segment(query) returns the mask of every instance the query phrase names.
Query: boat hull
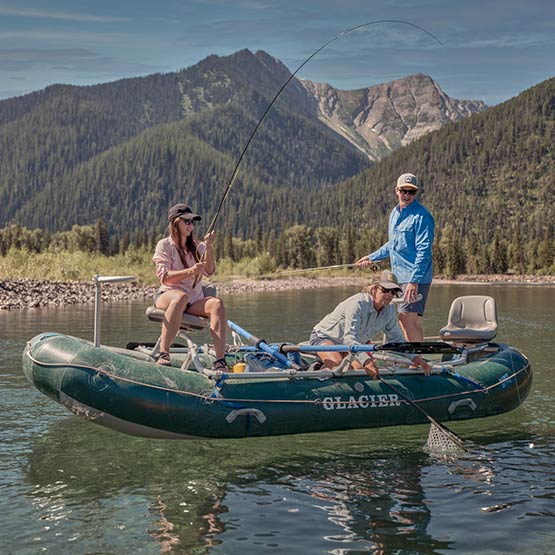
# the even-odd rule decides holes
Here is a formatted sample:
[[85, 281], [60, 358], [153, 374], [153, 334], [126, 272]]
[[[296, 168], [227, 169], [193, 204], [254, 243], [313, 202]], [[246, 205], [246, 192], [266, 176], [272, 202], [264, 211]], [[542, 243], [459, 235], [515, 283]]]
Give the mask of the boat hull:
[[[427, 423], [426, 417], [383, 383], [361, 374], [324, 379], [311, 376], [311, 372], [298, 372], [295, 377], [238, 379], [231, 373], [217, 383], [201, 373], [165, 367], [98, 347], [86, 341], [62, 334], [42, 334], [32, 339], [23, 353], [23, 369], [28, 379], [40, 391], [81, 417], [126, 433], [146, 437], [182, 439], [197, 438], [237, 438], [320, 432]], [[530, 364], [525, 356], [510, 346], [499, 344], [499, 350], [458, 368], [459, 377], [449, 374], [408, 374], [384, 376], [385, 380], [411, 399], [435, 419], [443, 422], [492, 416], [513, 410], [523, 402], [530, 390], [532, 378]]]

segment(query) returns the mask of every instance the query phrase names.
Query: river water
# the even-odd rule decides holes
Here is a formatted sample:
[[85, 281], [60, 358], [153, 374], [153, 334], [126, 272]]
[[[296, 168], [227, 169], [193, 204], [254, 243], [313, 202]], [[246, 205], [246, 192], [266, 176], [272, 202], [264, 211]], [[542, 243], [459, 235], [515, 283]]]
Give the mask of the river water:
[[[414, 554], [465, 553], [542, 555], [555, 552], [555, 402], [553, 309], [555, 305], [555, 287], [499, 285], [434, 285], [424, 323], [426, 335], [435, 335], [446, 320], [451, 300], [458, 295], [489, 294], [496, 298], [499, 315], [498, 340], [516, 345], [530, 358], [535, 375], [531, 393], [523, 405], [511, 413], [487, 419], [449, 424], [456, 432], [477, 445], [470, 453], [456, 457], [437, 457], [422, 451], [429, 427], [421, 426], [243, 440], [211, 441], [162, 441], [129, 437], [78, 419], [31, 387], [22, 373], [20, 359], [25, 340], [43, 331], [60, 331], [92, 340], [93, 306], [0, 312], [0, 548], [2, 554], [210, 554]], [[229, 317], [254, 334], [271, 341], [305, 341], [313, 323], [356, 289], [348, 288], [225, 296]], [[155, 341], [158, 329], [144, 318], [145, 302], [106, 304], [103, 311], [103, 342], [123, 346], [130, 340]]]

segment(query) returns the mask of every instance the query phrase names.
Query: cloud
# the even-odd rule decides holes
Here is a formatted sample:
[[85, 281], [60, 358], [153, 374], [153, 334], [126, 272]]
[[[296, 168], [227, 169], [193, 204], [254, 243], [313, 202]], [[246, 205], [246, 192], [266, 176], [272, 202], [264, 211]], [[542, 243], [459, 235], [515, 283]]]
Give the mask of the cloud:
[[40, 18], [75, 21], [106, 23], [118, 23], [130, 21], [130, 18], [125, 18], [113, 16], [99, 16], [91, 14], [68, 12], [60, 12], [28, 8], [24, 8], [5, 6], [0, 6], [0, 15], [33, 18]]
[[103, 56], [91, 50], [80, 48], [72, 49], [0, 49], [0, 70], [7, 71], [28, 71], [37, 67], [45, 67], [56, 70], [61, 70], [69, 72], [90, 73], [98, 74], [100, 72], [107, 74], [135, 73], [156, 71], [158, 69], [144, 64], [124, 61], [108, 56]]
[[67, 41], [84, 42], [89, 41], [106, 43], [107, 38], [107, 34], [99, 32], [90, 32], [77, 29], [70, 31], [25, 29], [27, 30], [16, 30], [0, 31], [0, 40], [22, 40], [29, 44], [32, 42], [49, 41], [60, 43], [62, 41]]

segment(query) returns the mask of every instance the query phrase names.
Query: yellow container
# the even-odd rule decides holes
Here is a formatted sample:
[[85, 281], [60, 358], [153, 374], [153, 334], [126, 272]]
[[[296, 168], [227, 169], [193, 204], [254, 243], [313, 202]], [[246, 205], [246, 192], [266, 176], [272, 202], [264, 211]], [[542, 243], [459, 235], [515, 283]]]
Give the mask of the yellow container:
[[239, 362], [233, 365], [233, 372], [236, 373], [241, 373], [245, 372], [246, 365], [247, 364], [243, 362]]

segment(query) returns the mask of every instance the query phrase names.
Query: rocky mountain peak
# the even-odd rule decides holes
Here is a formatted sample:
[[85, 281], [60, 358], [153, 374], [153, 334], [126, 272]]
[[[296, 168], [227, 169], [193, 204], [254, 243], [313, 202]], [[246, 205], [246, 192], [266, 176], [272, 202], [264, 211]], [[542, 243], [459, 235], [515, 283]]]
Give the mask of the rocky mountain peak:
[[318, 106], [318, 116], [327, 125], [368, 155], [370, 159], [377, 160], [394, 150], [411, 142], [429, 132], [438, 129], [447, 123], [460, 120], [486, 108], [484, 101], [454, 99], [448, 96], [430, 76], [419, 73], [387, 83], [351, 91], [345, 91], [334, 88], [326, 83], [316, 83], [306, 80], [300, 80], [306, 90], [315, 100]]

